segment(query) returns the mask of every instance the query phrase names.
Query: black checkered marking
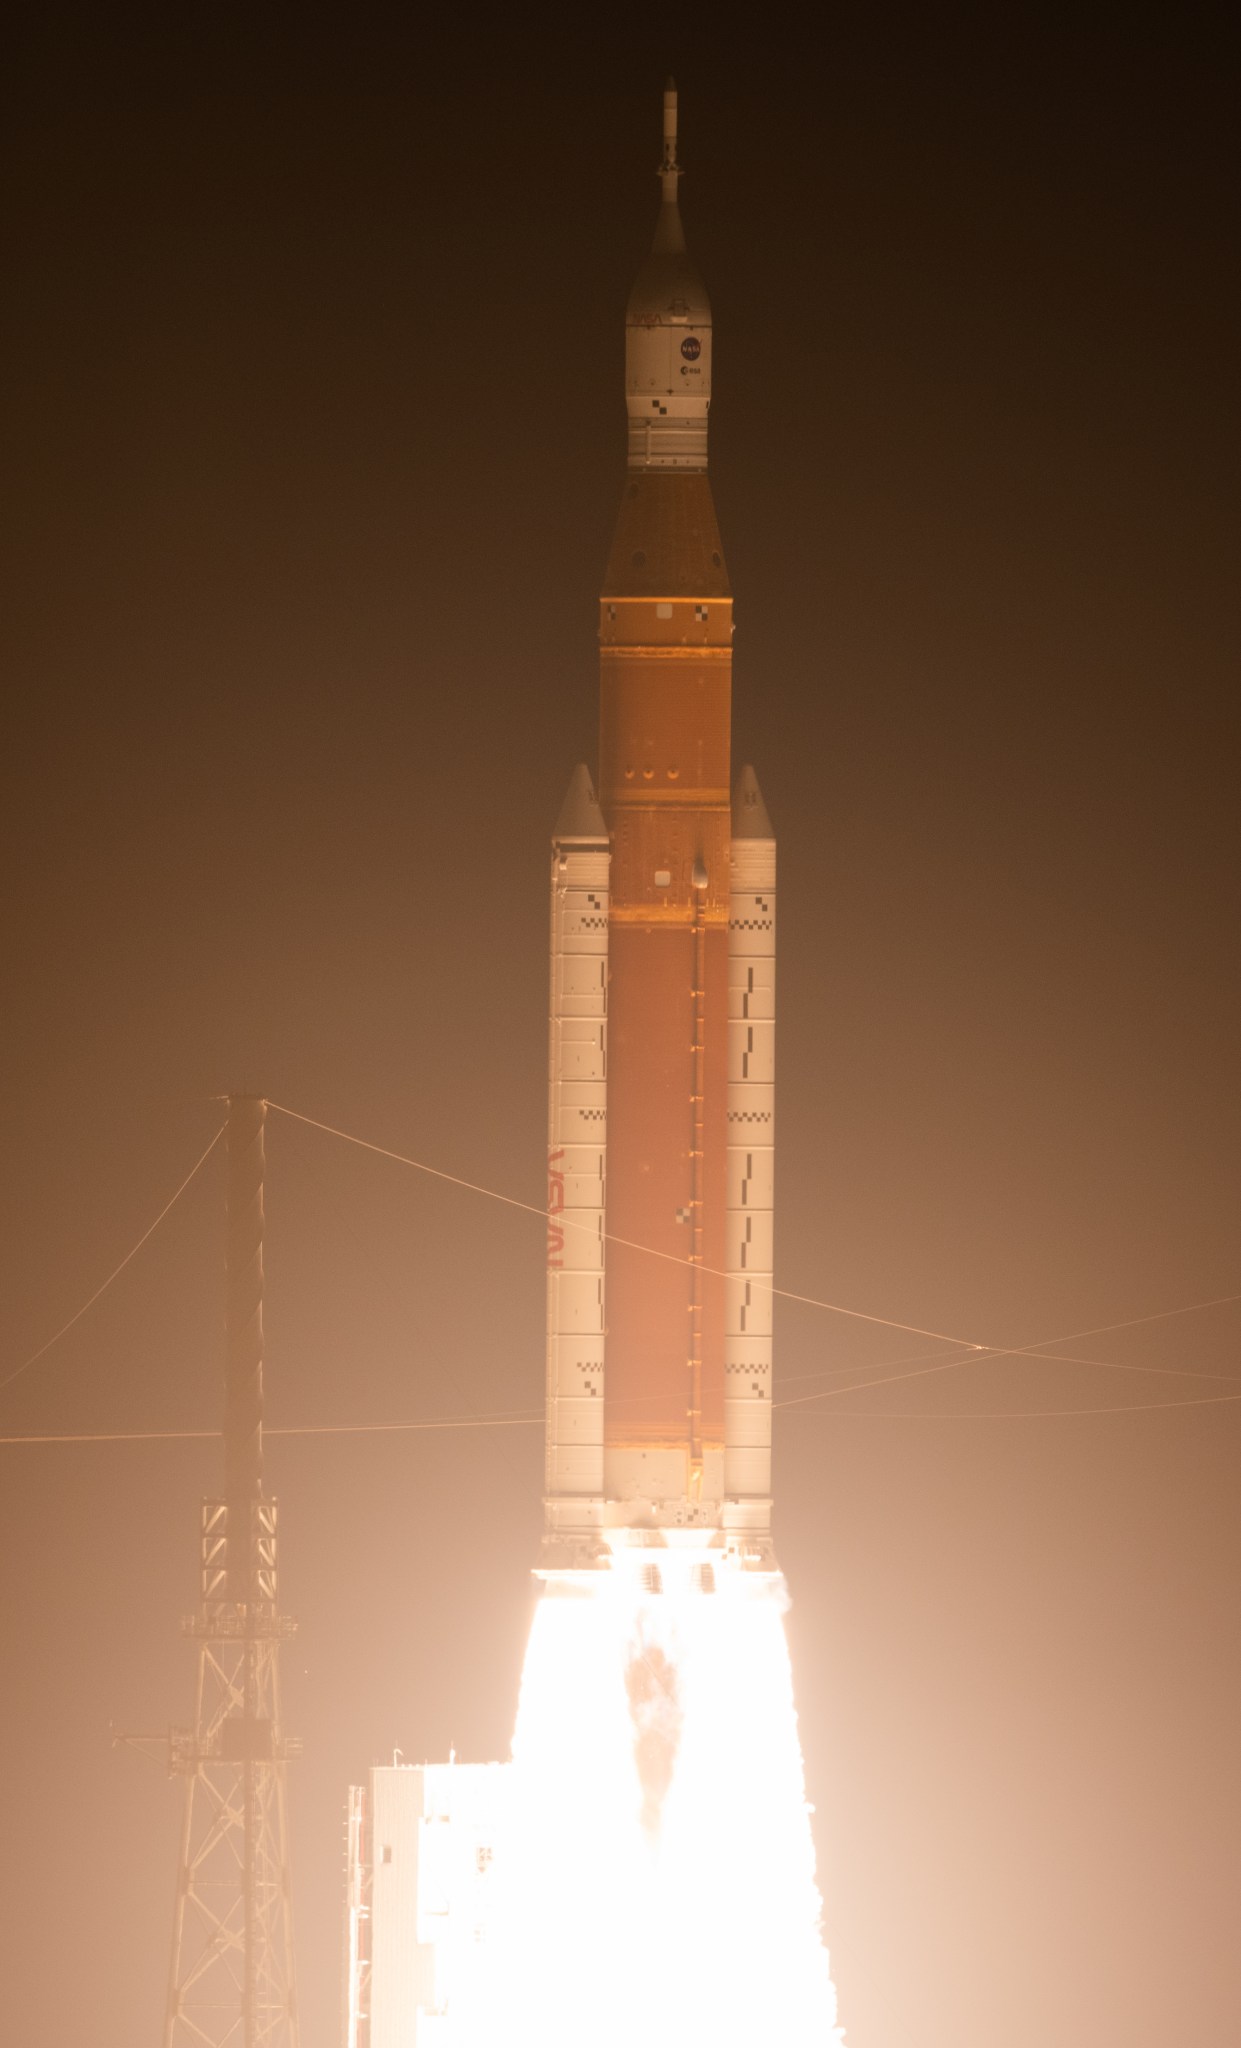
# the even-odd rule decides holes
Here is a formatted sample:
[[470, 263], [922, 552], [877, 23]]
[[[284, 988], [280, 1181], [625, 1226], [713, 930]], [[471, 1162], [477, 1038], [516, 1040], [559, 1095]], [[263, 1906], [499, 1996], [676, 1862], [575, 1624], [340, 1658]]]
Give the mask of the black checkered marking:
[[772, 1369], [769, 1362], [750, 1362], [746, 1363], [726, 1363], [725, 1374], [750, 1375], [750, 1391], [757, 1399], [766, 1399], [770, 1396], [765, 1382], [769, 1377]]
[[751, 900], [755, 908], [760, 914], [756, 917], [730, 917], [728, 929], [740, 931], [771, 931], [774, 922], [771, 902], [762, 896], [756, 894]]
[[594, 1379], [602, 1380], [602, 1367], [598, 1361], [587, 1361], [577, 1360], [575, 1369], [581, 1374], [588, 1374], [595, 1377], [584, 1383], [582, 1391], [586, 1396], [597, 1397], [600, 1391], [600, 1387], [594, 1383]]

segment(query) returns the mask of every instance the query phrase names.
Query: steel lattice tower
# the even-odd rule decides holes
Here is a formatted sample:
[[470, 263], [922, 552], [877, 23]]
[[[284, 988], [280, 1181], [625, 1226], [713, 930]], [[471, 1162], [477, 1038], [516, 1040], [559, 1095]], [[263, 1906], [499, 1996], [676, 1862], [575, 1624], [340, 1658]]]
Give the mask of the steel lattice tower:
[[200, 1603], [182, 1627], [199, 1643], [194, 1727], [169, 1733], [169, 1769], [186, 1780], [164, 2045], [176, 2048], [298, 2048], [286, 1810], [286, 1761], [301, 1748], [282, 1733], [277, 1652], [297, 1624], [277, 1611], [277, 1507], [263, 1492], [263, 1202], [265, 1101], [231, 1096], [228, 1117], [228, 1266], [223, 1498], [205, 1500], [202, 1507]]

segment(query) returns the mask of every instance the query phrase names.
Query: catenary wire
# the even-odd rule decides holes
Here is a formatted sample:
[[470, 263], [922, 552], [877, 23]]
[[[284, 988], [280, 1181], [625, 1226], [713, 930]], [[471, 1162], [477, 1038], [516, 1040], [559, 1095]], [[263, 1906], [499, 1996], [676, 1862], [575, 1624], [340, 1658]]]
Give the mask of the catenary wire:
[[[971, 1347], [956, 1357], [939, 1361], [913, 1373], [891, 1375], [883, 1379], [870, 1379], [843, 1387], [831, 1388], [773, 1403], [774, 1408], [804, 1406], [863, 1388], [883, 1385], [957, 1368], [968, 1363], [994, 1363], [1006, 1358], [1030, 1358], [1046, 1363], [1056, 1363], [1055, 1356], [1048, 1356], [1047, 1347], [1119, 1329], [1127, 1329], [1233, 1302], [1241, 1296], [1230, 1295], [1101, 1326], [1097, 1326], [1045, 1340], [1028, 1347], [989, 1347], [979, 1356], [980, 1347]], [[1116, 1369], [1144, 1370], [1140, 1367], [1127, 1368], [1122, 1365]], [[1222, 1396], [1213, 1398], [1224, 1400], [1241, 1397]], [[1232, 1375], [1211, 1376], [1227, 1380]], [[1089, 1361], [1103, 1366], [1109, 1362]]]
[[[1024, 1357], [1055, 1363], [1058, 1359], [1046, 1355], [1050, 1346], [1116, 1330], [1131, 1328], [1235, 1301], [1241, 1296], [1230, 1295], [1091, 1328], [1023, 1347], [994, 1347], [856, 1310], [777, 1286], [762, 1275], [752, 1278], [776, 1296], [852, 1318], [931, 1337], [958, 1347], [959, 1357], [940, 1359], [916, 1372], [874, 1377], [776, 1402], [774, 1408], [806, 1406], [845, 1394], [954, 1369], [968, 1363], [993, 1363], [1005, 1358]], [[267, 1106], [286, 1116], [353, 1145], [508, 1206], [545, 1218], [546, 1212], [538, 1206], [438, 1168], [270, 1100]], [[221, 1125], [202, 1154], [157, 1216], [101, 1285], [49, 1339], [0, 1382], [1, 1391], [32, 1366], [64, 1336], [115, 1281], [175, 1205], [216, 1146], [227, 1125]], [[0, 1438], [0, 1443], [144, 1440], [149, 1437], [210, 1436], [215, 1432], [134, 1433]], [[449, 1423], [374, 1425], [324, 1425], [320, 1433], [346, 1433], [365, 1429], [497, 1426], [529, 1418], [488, 1419], [480, 1417]], [[1231, 1376], [1065, 1356], [1062, 1361], [1102, 1368], [1227, 1381]], [[1134, 1412], [1149, 1408], [1202, 1405], [1241, 1399], [1241, 1394], [1184, 1402], [1138, 1404], [1125, 1409], [1030, 1411], [1031, 1415]], [[672, 1263], [689, 1264], [693, 1261], [606, 1232], [609, 1241]], [[291, 1430], [270, 1429], [269, 1434], [313, 1434], [314, 1428]], [[714, 1277], [728, 1278], [733, 1276], [704, 1267]], [[825, 1373], [851, 1370], [841, 1367], [823, 1369]], [[566, 1227], [583, 1229], [564, 1217]], [[851, 1368], [872, 1373], [883, 1368]]]
[[[874, 1419], [916, 1421], [988, 1421], [1066, 1419], [1129, 1415], [1174, 1409], [1192, 1408], [1241, 1402], [1241, 1394], [1196, 1397], [1192, 1399], [1071, 1408], [1026, 1410], [961, 1411], [939, 1410], [913, 1411], [882, 1411], [870, 1409], [849, 1409], [831, 1412], [831, 1420]], [[809, 1416], [805, 1420], [827, 1419], [821, 1411], [819, 1416]]]
[[[354, 1145], [510, 1207], [532, 1214], [547, 1222], [546, 1208], [458, 1176], [309, 1116], [269, 1099], [268, 1108]], [[854, 1319], [925, 1336], [957, 1346], [966, 1345], [977, 1351], [986, 1351], [989, 1347], [946, 1333], [857, 1310], [778, 1287], [764, 1276], [754, 1275], [754, 1283], [780, 1298], [799, 1302]], [[697, 1262], [683, 1255], [665, 1252], [605, 1231], [605, 1241], [676, 1265], [696, 1265], [702, 1273], [725, 1280], [733, 1275]], [[576, 1224], [562, 1214], [556, 1219], [562, 1227], [596, 1236], [590, 1226]]]
[[[971, 1411], [880, 1411], [869, 1409], [833, 1411], [832, 1420], [973, 1421], [999, 1421], [1065, 1419], [1118, 1416], [1241, 1402], [1241, 1394], [1172, 1401], [1056, 1409]], [[292, 1437], [515, 1428], [542, 1426], [542, 1415], [475, 1417], [365, 1424], [333, 1424], [277, 1427], [266, 1431], [266, 1435]], [[23, 1445], [84, 1444], [219, 1440], [219, 1430], [96, 1432], [0, 1436], [0, 1447]]]
[[[1023, 1349], [1013, 1352], [970, 1352], [956, 1363], [988, 1363], [993, 1357], [1015, 1356], [1052, 1364], [1082, 1365], [1099, 1369], [1177, 1378], [1183, 1380], [1192, 1378], [1222, 1384], [1239, 1384], [1236, 1373], [1212, 1372], [1181, 1366], [1168, 1366], [1119, 1361], [1107, 1361], [1077, 1354], [1044, 1352], [1036, 1349]], [[873, 1373], [891, 1370], [894, 1366], [919, 1363], [931, 1359], [944, 1363], [940, 1354], [918, 1354], [891, 1360], [879, 1361], [869, 1366], [852, 1364], [821, 1368], [801, 1375], [781, 1376], [781, 1385], [788, 1386], [853, 1371]], [[798, 1401], [809, 1401], [819, 1398], [817, 1394], [794, 1397]], [[823, 1393], [830, 1394], [834, 1389], [822, 1389]]]
[[[264, 1437], [307, 1437], [321, 1435], [400, 1433], [495, 1428], [530, 1427], [543, 1422], [540, 1414], [461, 1417], [396, 1422], [275, 1426], [264, 1428]], [[0, 1446], [170, 1441], [219, 1440], [222, 1431], [215, 1430], [190, 1430], [0, 1435]]]
[[189, 1186], [223, 1135], [226, 1125], [222, 1123], [206, 1148], [175, 1192], [125, 1256], [103, 1282], [66, 1322], [41, 1346], [0, 1381], [0, 1391], [9, 1386], [41, 1358], [79, 1321], [120, 1275], [153, 1234]]
[[[1003, 1351], [980, 1361], [963, 1357], [945, 1360], [910, 1372], [890, 1374], [884, 1378], [852, 1382], [847, 1386], [824, 1390], [819, 1394], [772, 1402], [773, 1411], [806, 1405], [856, 1391], [869, 1391], [875, 1387], [906, 1382], [956, 1368], [968, 1362], [994, 1363], [996, 1357], [1023, 1356]], [[1142, 1403], [1093, 1411], [1077, 1410], [1064, 1412], [1101, 1413], [1138, 1412], [1148, 1408], [1208, 1405], [1241, 1401], [1241, 1393], [1227, 1395], [1203, 1396], [1189, 1401]], [[844, 1412], [865, 1413], [861, 1410]]]
[[[929, 1337], [950, 1344], [965, 1353], [961, 1357], [943, 1361], [927, 1370], [948, 1370], [969, 1362], [990, 1362], [1009, 1357], [1041, 1357], [1047, 1346], [1117, 1329], [1123, 1329], [1241, 1300], [1240, 1293], [1072, 1333], [1024, 1347], [998, 1347], [861, 1311], [780, 1287], [762, 1275], [753, 1275], [752, 1282], [779, 1298], [818, 1308], [854, 1319]], [[546, 1209], [451, 1173], [270, 1100], [268, 1108], [366, 1150], [545, 1220]], [[607, 1241], [668, 1262], [684, 1265], [697, 1263], [681, 1255], [664, 1252], [605, 1231]], [[783, 1408], [855, 1390], [851, 1387], [833, 1389], [775, 1404]], [[1159, 1368], [1128, 1367], [1103, 1361], [1082, 1361], [1120, 1370], [1163, 1370]], [[726, 1280], [735, 1276], [716, 1268], [700, 1266], [700, 1271]], [[557, 1220], [564, 1227], [584, 1231], [590, 1229], [560, 1215]], [[1206, 1377], [1226, 1379], [1227, 1375], [1202, 1375]], [[875, 1385], [889, 1383], [880, 1379], [869, 1383]]]

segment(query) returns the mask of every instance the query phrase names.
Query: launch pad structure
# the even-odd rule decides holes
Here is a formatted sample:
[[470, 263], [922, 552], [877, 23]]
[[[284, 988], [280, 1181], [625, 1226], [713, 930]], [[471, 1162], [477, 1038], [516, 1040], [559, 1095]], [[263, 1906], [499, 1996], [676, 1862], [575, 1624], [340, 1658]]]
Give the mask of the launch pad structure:
[[299, 2048], [285, 1786], [286, 1764], [301, 1746], [284, 1732], [280, 1710], [279, 1649], [297, 1625], [278, 1609], [278, 1504], [263, 1492], [263, 1354], [264, 1100], [234, 1095], [228, 1103], [228, 1232], [223, 1495], [202, 1502], [199, 1605], [182, 1627], [198, 1646], [195, 1714], [192, 1726], [170, 1730], [168, 1741], [169, 1772], [184, 1781], [184, 1812], [178, 1866], [164, 2048]]

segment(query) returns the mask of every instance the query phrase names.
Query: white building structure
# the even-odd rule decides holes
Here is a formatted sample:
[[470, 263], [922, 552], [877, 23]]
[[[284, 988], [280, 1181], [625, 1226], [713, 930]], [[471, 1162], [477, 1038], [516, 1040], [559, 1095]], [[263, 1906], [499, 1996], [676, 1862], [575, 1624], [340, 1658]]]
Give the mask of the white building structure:
[[373, 1767], [368, 1785], [350, 1789], [347, 1825], [343, 2048], [461, 2048], [465, 2037], [464, 2004], [479, 1975], [479, 1948], [488, 1938], [492, 1863], [511, 1771], [505, 1765], [504, 1763]]

